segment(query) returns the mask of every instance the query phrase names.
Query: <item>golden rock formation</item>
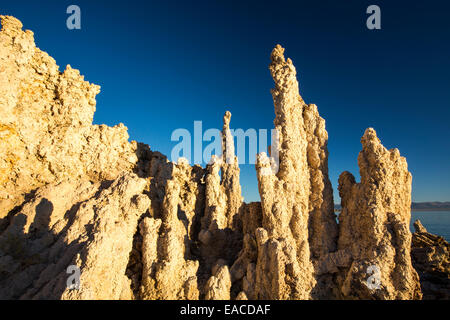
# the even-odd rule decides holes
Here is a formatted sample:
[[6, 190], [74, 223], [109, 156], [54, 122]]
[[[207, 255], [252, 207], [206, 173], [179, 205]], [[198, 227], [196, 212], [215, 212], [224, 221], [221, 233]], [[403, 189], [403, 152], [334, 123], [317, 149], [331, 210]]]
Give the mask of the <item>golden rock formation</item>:
[[[284, 57], [284, 49], [277, 45], [273, 51], [269, 68], [276, 86], [272, 91], [275, 110], [274, 124], [278, 139], [268, 154], [258, 154], [256, 168], [261, 202], [243, 203], [239, 178], [239, 167], [230, 130], [231, 113], [226, 112], [223, 119], [222, 156], [215, 156], [206, 168], [189, 165], [184, 158], [175, 163], [142, 143], [128, 142], [127, 129], [122, 125], [111, 127], [92, 124], [99, 87], [85, 81], [78, 71], [68, 66], [62, 73], [53, 59], [35, 46], [32, 31], [22, 31], [22, 23], [10, 16], [0, 16], [2, 27], [0, 34], [0, 299], [341, 299], [421, 299], [419, 278], [411, 262], [411, 234], [409, 230], [411, 195], [411, 177], [405, 160], [396, 149], [389, 151], [382, 146], [373, 129], [368, 129], [362, 139], [363, 149], [358, 157], [362, 182], [357, 183], [350, 173], [344, 172], [338, 181], [343, 206], [338, 223], [334, 212], [332, 187], [328, 175], [327, 131], [315, 105], [305, 103], [301, 97], [295, 69], [291, 60]], [[67, 271], [72, 265], [80, 268], [80, 289], [74, 289], [67, 286]], [[369, 286], [369, 267], [376, 268], [379, 282], [376, 288]], [[416, 266], [429, 263], [417, 248]], [[420, 228], [415, 244], [430, 240]]]

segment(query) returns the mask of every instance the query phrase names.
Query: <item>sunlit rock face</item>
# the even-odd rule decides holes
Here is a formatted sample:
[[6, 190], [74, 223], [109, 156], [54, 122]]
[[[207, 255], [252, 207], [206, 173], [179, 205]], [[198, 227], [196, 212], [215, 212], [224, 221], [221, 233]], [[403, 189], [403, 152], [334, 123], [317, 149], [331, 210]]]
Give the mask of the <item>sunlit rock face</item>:
[[[400, 156], [398, 149], [387, 150], [381, 143], [373, 129], [368, 128], [361, 140], [363, 149], [360, 153], [358, 159], [360, 169], [361, 183], [356, 183], [354, 177], [348, 172], [342, 173], [339, 179], [339, 190], [342, 201], [342, 209], [339, 219], [340, 230], [338, 244], [338, 249], [348, 252], [351, 257], [349, 265], [339, 277], [340, 293], [344, 298], [417, 299], [421, 297], [419, 278], [411, 263], [411, 234], [409, 230], [411, 201], [411, 189], [412, 177], [407, 168], [406, 158]], [[375, 268], [379, 275], [379, 280], [373, 288], [367, 285], [368, 275], [372, 275]]]
[[[296, 70], [291, 60], [284, 57], [284, 49], [277, 45], [272, 52], [269, 68], [275, 84], [272, 92], [275, 110], [274, 124], [278, 139], [269, 152], [258, 155], [256, 167], [261, 202], [243, 203], [239, 167], [230, 130], [231, 114], [225, 111], [222, 133], [222, 155], [214, 157], [206, 167], [191, 166], [184, 158], [175, 163], [141, 143], [128, 141], [127, 129], [122, 125], [111, 127], [92, 124], [99, 87], [85, 81], [78, 71], [68, 66], [63, 73], [50, 56], [36, 47], [32, 31], [23, 31], [21, 22], [10, 16], [0, 16], [2, 24], [0, 35], [0, 299], [349, 299], [415, 299], [421, 297], [419, 279], [410, 261], [411, 235], [408, 228], [410, 216], [411, 178], [406, 162], [396, 149], [389, 151], [382, 146], [373, 129], [368, 129], [364, 135], [359, 159], [361, 182], [357, 183], [350, 173], [344, 172], [338, 181], [343, 206], [338, 223], [334, 211], [332, 187], [328, 175], [327, 130], [315, 104], [306, 104], [300, 96]], [[69, 288], [67, 270], [73, 267], [80, 269], [79, 290]], [[367, 286], [370, 266], [378, 267], [379, 287], [373, 290]], [[417, 248], [414, 262], [424, 270], [430, 261], [422, 257]], [[415, 238], [416, 247], [429, 238], [423, 230]]]
[[450, 300], [450, 244], [442, 237], [429, 233], [419, 220], [415, 220], [414, 225], [415, 231], [412, 236], [412, 247], [411, 252], [412, 262], [419, 275], [423, 295], [423, 299], [432, 300]]

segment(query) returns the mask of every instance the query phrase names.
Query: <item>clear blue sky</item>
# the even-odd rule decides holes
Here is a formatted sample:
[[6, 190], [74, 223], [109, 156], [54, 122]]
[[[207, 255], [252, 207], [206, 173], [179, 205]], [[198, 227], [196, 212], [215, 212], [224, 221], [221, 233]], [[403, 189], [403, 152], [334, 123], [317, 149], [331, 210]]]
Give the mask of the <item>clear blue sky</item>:
[[[68, 64], [80, 70], [88, 81], [101, 85], [103, 91], [98, 95], [95, 123], [113, 125], [122, 122], [128, 127], [131, 139], [143, 142], [169, 156], [176, 143], [170, 141], [171, 132], [179, 127], [193, 130], [193, 121], [202, 120], [204, 128], [221, 128], [223, 112], [229, 109], [233, 113], [231, 125], [235, 128], [272, 129], [274, 113], [270, 92], [273, 83], [268, 70], [270, 52], [277, 42], [286, 48], [286, 55], [292, 59], [297, 69], [301, 93], [306, 102], [318, 104], [320, 115], [325, 118], [329, 137], [329, 175], [336, 191], [338, 175], [346, 169], [358, 177], [357, 156], [361, 148], [360, 139], [366, 127], [374, 127], [386, 148], [397, 147], [407, 159], [413, 178], [413, 201], [450, 201], [450, 5], [448, 1], [269, 1], [74, 1], [2, 1], [0, 13], [13, 15], [22, 20], [25, 28], [34, 31], [37, 45], [56, 59], [61, 70]], [[254, 165], [241, 165], [241, 180], [245, 201], [259, 200]], [[79, 4], [82, 14], [82, 29], [73, 31], [66, 29], [66, 8], [71, 4]], [[381, 30], [371, 31], [366, 28], [366, 7], [375, 3], [381, 7]], [[335, 191], [335, 201], [340, 201]]]

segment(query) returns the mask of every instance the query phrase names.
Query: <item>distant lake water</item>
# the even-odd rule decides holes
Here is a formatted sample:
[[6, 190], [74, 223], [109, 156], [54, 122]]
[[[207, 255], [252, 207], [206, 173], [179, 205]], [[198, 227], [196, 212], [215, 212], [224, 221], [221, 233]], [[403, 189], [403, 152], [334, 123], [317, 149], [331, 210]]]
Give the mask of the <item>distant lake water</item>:
[[430, 233], [444, 237], [448, 241], [450, 241], [450, 211], [411, 211], [411, 222], [410, 229], [411, 227], [411, 232], [415, 232], [413, 225], [414, 221], [418, 219], [422, 222], [423, 225], [427, 230]]

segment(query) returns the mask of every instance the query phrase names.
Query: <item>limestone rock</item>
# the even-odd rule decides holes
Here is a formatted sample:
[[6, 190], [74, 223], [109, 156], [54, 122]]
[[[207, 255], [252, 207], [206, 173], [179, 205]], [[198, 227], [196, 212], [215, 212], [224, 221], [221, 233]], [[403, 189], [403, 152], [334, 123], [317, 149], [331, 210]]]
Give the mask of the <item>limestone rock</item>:
[[303, 115], [306, 137], [308, 142], [307, 149], [307, 158], [310, 177], [309, 217], [309, 241], [311, 248], [312, 259], [318, 259], [327, 254], [336, 250], [336, 242], [338, 234], [338, 228], [334, 211], [333, 190], [328, 175], [328, 150], [327, 148], [328, 134], [325, 128], [325, 120], [320, 117], [316, 104], [304, 105]]
[[412, 236], [412, 245], [411, 252], [413, 265], [419, 274], [421, 286], [423, 294], [423, 299], [439, 299], [450, 300], [450, 244], [442, 237], [428, 233], [425, 228], [419, 220], [414, 222], [415, 231]]
[[[418, 222], [412, 240], [410, 231], [411, 179], [406, 162], [397, 149], [385, 150], [373, 129], [368, 129], [361, 140], [363, 148], [358, 158], [361, 180], [359, 184], [348, 171], [341, 174], [338, 185], [343, 207], [337, 223], [334, 211], [332, 187], [328, 175], [328, 132], [315, 104], [306, 104], [300, 95], [295, 66], [278, 44], [272, 52], [269, 69], [276, 85], [272, 91], [277, 139], [268, 152], [257, 155], [256, 169], [261, 202], [243, 203], [238, 166], [230, 126], [231, 114], [227, 111], [223, 117], [222, 155], [213, 157], [207, 167], [192, 166], [182, 157], [176, 164], [143, 143], [128, 142], [127, 129], [122, 125], [111, 127], [92, 124], [99, 87], [85, 81], [78, 71], [68, 66], [63, 73], [50, 56], [35, 46], [32, 31], [22, 31], [22, 23], [10, 16], [0, 16], [2, 27], [0, 34], [0, 299], [286, 299], [421, 299], [421, 284], [425, 298], [449, 298], [449, 245], [442, 238], [432, 235]], [[80, 269], [80, 289], [70, 288], [68, 270], [74, 266]]]
[[157, 299], [155, 278], [156, 266], [158, 259], [158, 245], [159, 231], [161, 224], [161, 220], [147, 217], [140, 223], [140, 231], [143, 238], [142, 245], [142, 271], [142, 285], [139, 297], [150, 299]]
[[238, 160], [234, 152], [234, 143], [229, 128], [231, 113], [227, 111], [224, 116], [223, 122], [222, 141], [222, 157], [213, 156], [207, 167], [205, 199], [205, 213], [201, 221], [202, 228], [199, 235], [201, 253], [206, 261], [208, 268], [212, 268], [213, 264], [219, 259], [223, 259], [228, 263], [232, 263], [236, 258], [241, 246], [240, 215], [242, 203], [241, 189], [239, 179], [239, 169]]
[[[338, 250], [349, 250], [352, 257], [351, 262], [342, 274], [340, 292], [343, 298], [375, 299], [417, 299], [421, 298], [420, 286], [418, 276], [411, 263], [410, 249], [411, 243], [411, 234], [409, 230], [411, 199], [411, 185], [412, 177], [408, 170], [405, 158], [400, 156], [398, 149], [388, 150], [383, 146], [378, 138], [374, 129], [368, 128], [361, 140], [363, 148], [359, 155], [358, 160], [360, 169], [361, 183], [356, 183], [354, 177], [348, 172], [342, 173], [339, 179], [339, 191], [341, 198], [342, 210], [339, 216], [339, 233]], [[378, 280], [373, 287], [368, 281]]]
[[[164, 210], [161, 223], [149, 219], [147, 224], [153, 224], [152, 228], [145, 230], [144, 235], [144, 270], [154, 270], [155, 287], [154, 291], [148, 285], [151, 281], [148, 280], [144, 282], [143, 292], [150, 292], [150, 296], [143, 296], [142, 298], [150, 298], [167, 299], [172, 300], [177, 299], [198, 298], [198, 291], [192, 292], [191, 284], [196, 283], [196, 275], [199, 265], [198, 261], [190, 260], [184, 258], [189, 256], [189, 244], [187, 241], [187, 231], [185, 226], [182, 221], [178, 218], [179, 210], [179, 204], [180, 186], [173, 180], [168, 180], [166, 188], [166, 193], [163, 204]], [[158, 224], [161, 224], [160, 228], [159, 238], [154, 240], [155, 234], [148, 233], [156, 230]], [[152, 275], [148, 271], [143, 275], [148, 278]]]
[[[146, 181], [132, 174], [124, 174], [108, 185], [94, 184], [88, 181], [81, 181], [75, 185], [69, 181], [41, 188], [30, 201], [26, 201], [11, 219], [9, 226], [0, 234], [0, 265], [1, 273], [0, 298], [5, 299], [17, 298], [28, 299], [118, 299], [131, 297], [130, 283], [125, 273], [132, 245], [133, 235], [137, 227], [138, 217], [150, 207], [150, 200], [142, 194]], [[77, 266], [81, 273], [79, 290], [69, 290], [67, 286], [68, 275], [67, 268], [71, 265]]]
[[213, 275], [208, 281], [206, 285], [205, 292], [205, 300], [230, 300], [231, 280], [229, 269], [225, 261], [220, 259], [214, 267], [212, 271]]
[[25, 194], [48, 183], [58, 182], [64, 179], [87, 177], [95, 182], [105, 179], [114, 179], [123, 171], [133, 168], [137, 160], [135, 152], [137, 147], [136, 143], [129, 143], [126, 127], [121, 124], [112, 128], [102, 125], [92, 125], [96, 102], [95, 97], [100, 91], [100, 86], [87, 83], [78, 71], [69, 66], [61, 73], [53, 58], [35, 46], [33, 32], [23, 31], [21, 22], [11, 16], [0, 16], [2, 27], [0, 34], [0, 150], [2, 156], [0, 160], [0, 218], [4, 218], [8, 212], [23, 201]]
[[[129, 267], [129, 274], [135, 280], [134, 289], [135, 298], [144, 299], [199, 299], [198, 281], [199, 263], [196, 252], [200, 219], [204, 211], [204, 170], [198, 166], [190, 167], [183, 158], [176, 164], [168, 161], [167, 158], [158, 153], [149, 153], [149, 160], [146, 164], [149, 168], [144, 168], [148, 181], [148, 190], [146, 194], [150, 197], [152, 205], [148, 216], [144, 216], [140, 224], [140, 233], [135, 235], [134, 260]], [[177, 277], [172, 276], [177, 273]]]
[[[241, 247], [241, 237], [239, 217], [242, 199], [239, 181], [239, 169], [229, 128], [231, 114], [227, 112], [224, 117], [223, 144], [223, 155], [229, 160], [215, 157], [205, 170], [198, 166], [191, 167], [184, 158], [180, 158], [177, 164], [170, 163], [163, 157], [150, 157], [150, 168], [148, 172], [150, 183], [149, 195], [152, 202], [151, 218], [145, 218], [141, 223], [142, 249], [142, 281], [139, 297], [143, 299], [197, 299], [201, 297], [208, 299], [230, 297], [231, 279], [228, 286], [221, 287], [221, 294], [217, 293], [214, 287], [223, 283], [222, 271], [217, 275], [213, 267], [217, 260], [232, 263]], [[175, 272], [178, 277], [172, 277]], [[222, 177], [218, 174], [222, 170]]]
[[[258, 156], [256, 167], [263, 215], [262, 226], [268, 233], [270, 239], [259, 244], [259, 250], [278, 250], [277, 256], [274, 261], [258, 261], [257, 272], [278, 273], [278, 286], [263, 286], [259, 289], [273, 291], [259, 293], [266, 298], [299, 299], [309, 299], [316, 282], [312, 260], [336, 249], [337, 226], [334, 213], [331, 183], [328, 177], [328, 167], [327, 134], [324, 120], [319, 116], [316, 105], [307, 105], [300, 96], [295, 67], [290, 59], [285, 60], [283, 48], [279, 45], [272, 51], [270, 70], [276, 86], [272, 91], [276, 115], [274, 123], [278, 136], [278, 140], [271, 150], [271, 156], [276, 151], [275, 155], [279, 156], [277, 170], [273, 170], [273, 159], [269, 159], [264, 153]], [[284, 271], [280, 269], [283, 258], [293, 265]], [[260, 235], [265, 233], [260, 229]], [[271, 270], [272, 267], [280, 270]]]
[[420, 220], [416, 220], [413, 225], [415, 229], [415, 230], [418, 234], [421, 233], [427, 233], [427, 230], [426, 229], [422, 224]]

